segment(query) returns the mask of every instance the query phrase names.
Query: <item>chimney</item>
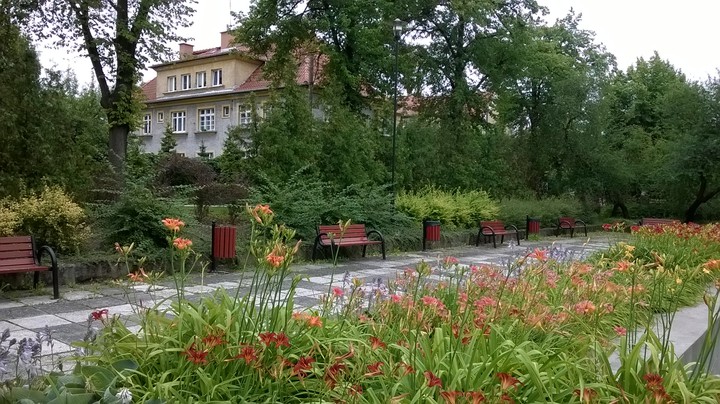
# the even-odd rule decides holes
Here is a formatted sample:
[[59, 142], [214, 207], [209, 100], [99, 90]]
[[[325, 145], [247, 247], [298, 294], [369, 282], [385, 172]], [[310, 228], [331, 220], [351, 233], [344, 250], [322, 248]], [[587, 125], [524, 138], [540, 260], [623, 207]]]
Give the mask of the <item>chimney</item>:
[[179, 55], [180, 59], [185, 59], [191, 56], [192, 56], [194, 46], [190, 44], [184, 43], [180, 43], [179, 46]]
[[221, 32], [221, 46], [220, 44], [221, 49], [225, 49], [231, 47], [235, 40], [234, 35], [229, 31], [223, 31], [225, 32]]

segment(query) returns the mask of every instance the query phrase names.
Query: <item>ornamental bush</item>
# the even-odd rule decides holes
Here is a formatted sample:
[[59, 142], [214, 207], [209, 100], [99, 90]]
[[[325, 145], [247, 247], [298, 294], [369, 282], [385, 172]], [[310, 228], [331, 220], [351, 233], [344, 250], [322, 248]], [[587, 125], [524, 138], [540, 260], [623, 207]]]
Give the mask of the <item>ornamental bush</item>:
[[33, 235], [39, 245], [50, 245], [59, 253], [77, 253], [89, 235], [89, 228], [86, 223], [87, 217], [83, 208], [72, 200], [60, 187], [46, 187], [38, 194], [33, 194], [23, 198], [11, 205], [11, 209], [16, 213], [19, 222], [16, 229], [18, 233]]
[[19, 216], [16, 211], [13, 210], [9, 201], [0, 201], [0, 237], [4, 236], [8, 236], [12, 235], [17, 228], [19, 224]]
[[448, 225], [452, 227], [467, 228], [477, 227], [480, 220], [496, 219], [499, 211], [496, 203], [492, 200], [487, 192], [481, 190], [467, 191], [447, 191], [434, 187], [426, 187], [418, 191], [404, 192], [398, 195], [396, 203], [397, 209], [406, 214], [417, 221], [428, 219], [438, 220], [444, 225]]
[[572, 217], [583, 220], [588, 223], [594, 222], [596, 215], [584, 208], [581, 202], [574, 198], [566, 197], [553, 197], [541, 199], [506, 199], [499, 201], [499, 211], [498, 218], [508, 224], [513, 224], [519, 227], [524, 226], [527, 216], [535, 218], [539, 218], [543, 227], [556, 227], [558, 222], [558, 218], [565, 216]]

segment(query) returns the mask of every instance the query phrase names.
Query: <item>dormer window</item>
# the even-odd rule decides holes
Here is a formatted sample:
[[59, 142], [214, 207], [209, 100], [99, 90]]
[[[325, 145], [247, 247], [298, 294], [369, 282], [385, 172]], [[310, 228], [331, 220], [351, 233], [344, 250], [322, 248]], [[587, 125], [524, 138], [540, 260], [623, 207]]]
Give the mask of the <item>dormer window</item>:
[[212, 86], [219, 86], [223, 84], [222, 71], [222, 69], [215, 69], [211, 71], [212, 79]]
[[183, 74], [185, 75], [181, 75], [181, 85], [182, 90], [189, 90], [191, 87], [191, 75], [189, 74]]
[[177, 87], [176, 76], [169, 76], [167, 80], [167, 92], [173, 92], [177, 90]]
[[201, 71], [203, 72], [197, 72], [196, 75], [196, 88], [203, 88], [207, 86], [206, 71]]

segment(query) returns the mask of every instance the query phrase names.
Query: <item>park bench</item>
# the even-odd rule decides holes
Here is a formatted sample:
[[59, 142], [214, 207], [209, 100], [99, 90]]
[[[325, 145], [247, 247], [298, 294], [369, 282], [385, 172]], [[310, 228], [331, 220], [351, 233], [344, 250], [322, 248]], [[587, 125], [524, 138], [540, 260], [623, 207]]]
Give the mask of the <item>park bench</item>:
[[496, 248], [496, 236], [501, 236], [501, 245], [504, 241], [504, 236], [514, 234], [517, 240], [517, 245], [520, 245], [520, 236], [517, 227], [513, 225], [507, 225], [506, 227], [502, 221], [481, 221], [476, 243], [478, 247], [482, 236], [485, 242], [488, 242], [489, 238], [492, 238], [494, 248]]
[[[339, 224], [334, 225], [319, 225], [317, 228], [317, 235], [313, 246], [312, 259], [314, 262], [317, 248], [331, 246], [331, 251], [335, 251], [335, 248], [343, 247], [362, 246], [362, 256], [365, 257], [366, 251], [368, 245], [380, 245], [383, 259], [386, 259], [384, 236], [377, 230], [366, 231], [365, 224], [350, 224], [343, 232]], [[374, 234], [380, 239], [369, 239]]]
[[654, 218], [642, 218], [639, 223], [640, 226], [655, 226], [668, 225], [677, 224], [681, 222], [676, 219]]
[[[54, 299], [59, 299], [59, 273], [56, 256], [52, 248], [48, 246], [43, 246], [37, 249], [35, 247], [35, 242], [32, 236], [19, 236], [15, 237], [0, 237], [0, 275], [17, 273], [34, 272], [34, 288], [38, 287], [40, 272], [45, 271], [52, 271], [53, 285], [53, 293]], [[47, 253], [51, 262], [51, 266], [44, 266], [40, 265], [40, 259], [43, 253]]]
[[558, 225], [556, 231], [556, 237], [568, 230], [570, 231], [570, 237], [572, 238], [574, 234], [574, 229], [581, 227], [584, 231], [585, 237], [587, 237], [587, 227], [585, 222], [581, 220], [570, 217], [560, 217], [558, 220]]

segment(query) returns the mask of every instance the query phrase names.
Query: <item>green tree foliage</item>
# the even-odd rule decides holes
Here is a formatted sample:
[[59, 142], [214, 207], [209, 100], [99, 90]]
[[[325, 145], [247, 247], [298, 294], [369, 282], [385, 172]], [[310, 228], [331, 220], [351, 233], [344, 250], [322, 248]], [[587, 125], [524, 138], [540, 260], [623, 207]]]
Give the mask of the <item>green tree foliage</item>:
[[174, 153], [177, 145], [177, 142], [174, 136], [172, 128], [168, 122], [165, 127], [161, 141], [160, 149], [159, 154], [162, 155], [166, 155]]
[[91, 89], [79, 90], [74, 77], [47, 70], [45, 77], [41, 78], [41, 69], [35, 52], [28, 41], [10, 21], [7, 14], [0, 13], [0, 41], [3, 45], [0, 49], [0, 131], [3, 135], [3, 145], [0, 149], [0, 194], [18, 196], [23, 189], [40, 190], [45, 183], [60, 185], [72, 193], [81, 194], [89, 188], [95, 175], [105, 167], [104, 144], [107, 127], [97, 93]]
[[550, 26], [537, 26], [527, 31], [528, 40], [515, 51], [523, 57], [516, 61], [515, 69], [497, 85], [498, 98], [499, 124], [508, 127], [515, 146], [511, 157], [517, 170], [523, 173], [526, 180], [526, 186], [538, 196], [556, 195], [588, 186], [575, 174], [588, 172], [588, 162], [582, 160], [589, 151], [598, 152], [595, 148], [603, 127], [598, 115], [603, 111], [599, 96], [613, 63], [613, 57], [594, 41], [592, 33], [578, 28], [580, 18], [572, 13]]
[[139, 112], [137, 81], [140, 73], [148, 61], [163, 58], [172, 54], [169, 43], [185, 40], [174, 33], [177, 28], [189, 26], [194, 10], [191, 6], [195, 0], [38, 0], [34, 1], [16, 0], [6, 0], [9, 12], [39, 38], [54, 38], [57, 46], [70, 46], [80, 50], [90, 58], [100, 93], [100, 102], [107, 115], [109, 126], [109, 160], [116, 170], [121, 171], [126, 156], [129, 131], [136, 126]]

